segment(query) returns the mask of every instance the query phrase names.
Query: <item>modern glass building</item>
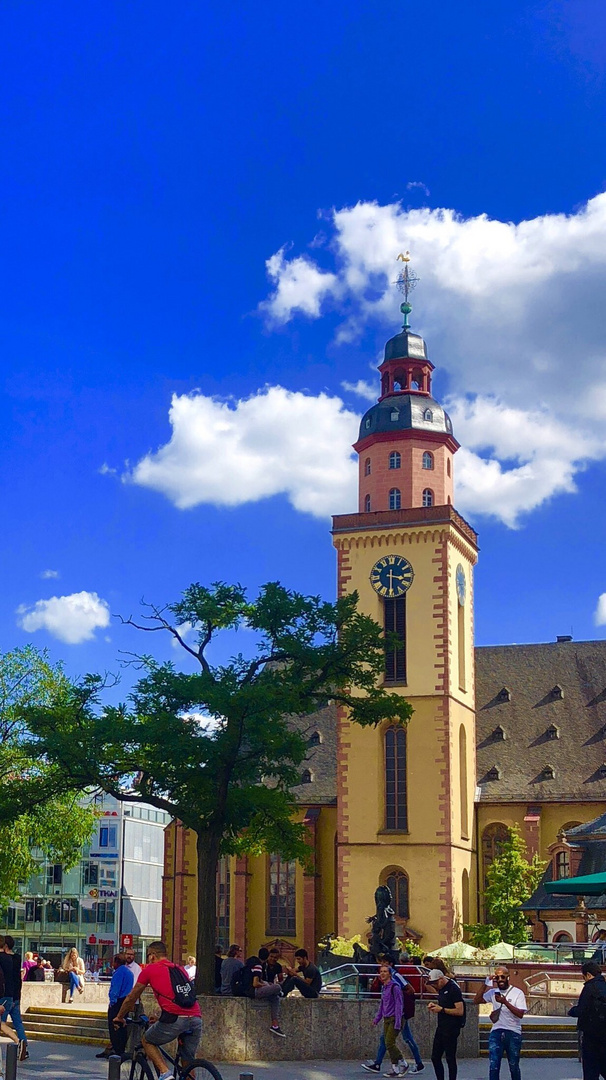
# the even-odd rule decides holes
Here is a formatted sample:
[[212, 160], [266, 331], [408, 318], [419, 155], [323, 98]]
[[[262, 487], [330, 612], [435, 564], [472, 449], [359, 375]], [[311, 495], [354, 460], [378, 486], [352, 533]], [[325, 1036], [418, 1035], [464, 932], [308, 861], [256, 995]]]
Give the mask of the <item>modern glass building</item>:
[[132, 944], [138, 956], [144, 958], [147, 943], [161, 936], [162, 883], [164, 853], [164, 829], [171, 817], [164, 812], [140, 803], [121, 803], [106, 794], [95, 799], [99, 817], [91, 842], [83, 850], [80, 862], [69, 871], [40, 857], [38, 872], [24, 886], [22, 898], [8, 907], [0, 918], [0, 933], [11, 933], [16, 941], [16, 951], [37, 951], [56, 966], [68, 948], [75, 946], [91, 971], [108, 969], [112, 954], [126, 944]]

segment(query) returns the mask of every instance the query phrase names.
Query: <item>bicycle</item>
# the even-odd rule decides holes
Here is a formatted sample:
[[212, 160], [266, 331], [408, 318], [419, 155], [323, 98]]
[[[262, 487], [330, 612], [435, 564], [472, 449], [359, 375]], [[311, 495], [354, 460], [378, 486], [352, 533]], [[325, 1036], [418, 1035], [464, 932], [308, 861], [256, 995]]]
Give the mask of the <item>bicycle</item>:
[[[173, 1067], [173, 1080], [222, 1080], [221, 1074], [213, 1064], [207, 1060], [201, 1058], [197, 1058], [187, 1064], [183, 1063], [182, 1056], [183, 1037], [189, 1033], [183, 1032], [177, 1038], [177, 1052], [174, 1058], [160, 1045], [159, 1049], [169, 1065]], [[138, 1045], [134, 1048], [128, 1080], [156, 1080], [155, 1071], [147, 1058], [139, 1041]], [[147, 1017], [143, 1016], [136, 1020], [127, 1018], [127, 1024], [136, 1025], [142, 1033], [151, 1024]]]

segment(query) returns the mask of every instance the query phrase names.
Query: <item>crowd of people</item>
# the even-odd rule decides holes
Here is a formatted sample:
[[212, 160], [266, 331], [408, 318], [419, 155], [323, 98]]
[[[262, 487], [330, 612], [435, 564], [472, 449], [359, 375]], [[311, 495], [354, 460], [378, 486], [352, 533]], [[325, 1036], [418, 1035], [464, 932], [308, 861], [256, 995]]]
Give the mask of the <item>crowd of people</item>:
[[296, 950], [294, 956], [296, 967], [289, 965], [282, 956], [278, 947], [260, 948], [257, 953], [243, 960], [241, 947], [232, 943], [225, 958], [218, 946], [215, 956], [215, 991], [224, 997], [239, 996], [261, 1001], [267, 1001], [270, 1009], [270, 1031], [275, 1037], [284, 1038], [285, 1034], [279, 1024], [280, 999], [295, 991], [307, 998], [318, 998], [322, 985], [322, 978], [319, 968], [311, 961], [305, 949]]

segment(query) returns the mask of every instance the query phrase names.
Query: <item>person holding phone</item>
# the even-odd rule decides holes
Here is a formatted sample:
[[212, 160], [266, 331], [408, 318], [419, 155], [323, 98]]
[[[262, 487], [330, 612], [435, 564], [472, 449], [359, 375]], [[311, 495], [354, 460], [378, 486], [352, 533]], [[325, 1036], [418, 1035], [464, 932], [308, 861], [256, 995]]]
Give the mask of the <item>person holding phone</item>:
[[489, 1038], [489, 1080], [499, 1080], [502, 1057], [506, 1052], [509, 1065], [511, 1080], [521, 1080], [519, 1061], [522, 1043], [522, 1020], [527, 1010], [527, 1003], [523, 991], [510, 984], [508, 968], [504, 965], [498, 965], [493, 976], [487, 978], [485, 984], [476, 994], [474, 1000], [476, 1004], [487, 1002], [492, 1005], [490, 1019], [492, 1026]]

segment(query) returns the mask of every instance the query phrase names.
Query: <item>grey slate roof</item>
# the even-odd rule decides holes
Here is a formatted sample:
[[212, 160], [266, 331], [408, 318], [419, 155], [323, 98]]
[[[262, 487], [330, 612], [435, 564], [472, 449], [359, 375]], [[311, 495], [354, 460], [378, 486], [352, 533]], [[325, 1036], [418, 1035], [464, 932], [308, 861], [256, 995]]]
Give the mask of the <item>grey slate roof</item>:
[[298, 720], [297, 725], [310, 739], [315, 733], [319, 734], [321, 740], [319, 744], [309, 746], [307, 758], [301, 771], [308, 770], [311, 775], [310, 782], [300, 784], [294, 790], [297, 801], [305, 805], [314, 804], [332, 805], [336, 803], [337, 786], [336, 781], [337, 757], [337, 709], [335, 704], [331, 702], [324, 708], [310, 716]]
[[[525, 801], [529, 803], [578, 799], [585, 801], [602, 801], [606, 799], [606, 640], [596, 641], [476, 647], [477, 776], [482, 802]], [[548, 780], [546, 768], [553, 768], [554, 778]], [[498, 727], [503, 728], [504, 738], [498, 739]], [[550, 738], [549, 729], [555, 729], [556, 738]]]
[[433, 398], [424, 394], [399, 391], [390, 395], [371, 407], [364, 415], [361, 422], [358, 437], [360, 441], [369, 436], [379, 433], [395, 433], [404, 430], [418, 430], [433, 434], [444, 433], [452, 436], [453, 430], [450, 418], [441, 405]]

